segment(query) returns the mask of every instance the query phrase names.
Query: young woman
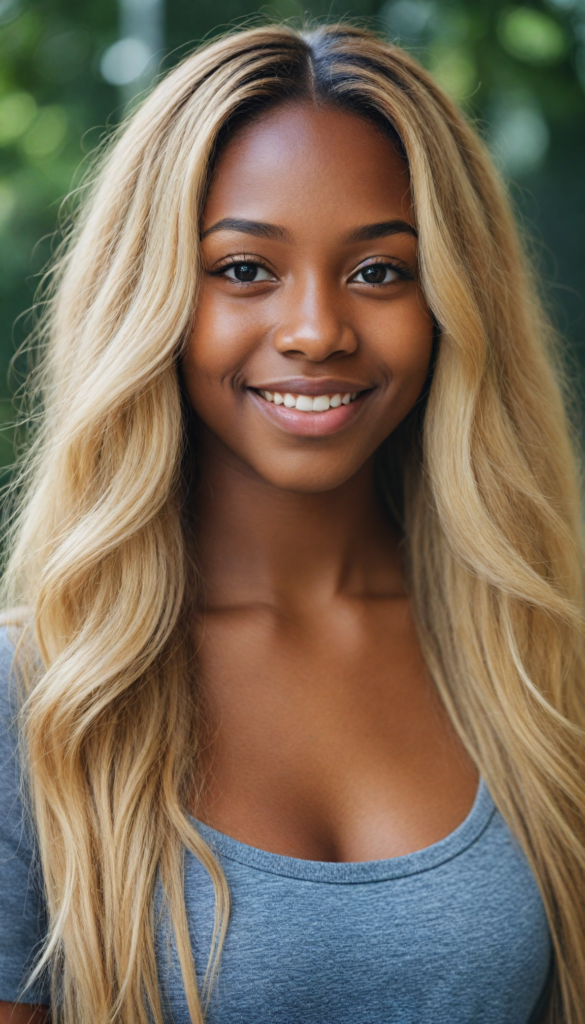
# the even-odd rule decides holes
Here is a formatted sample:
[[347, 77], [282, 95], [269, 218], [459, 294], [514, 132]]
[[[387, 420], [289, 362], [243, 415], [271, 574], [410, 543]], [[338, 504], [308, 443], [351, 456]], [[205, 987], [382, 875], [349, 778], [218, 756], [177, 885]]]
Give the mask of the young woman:
[[520, 1024], [585, 1020], [584, 650], [579, 490], [551, 336], [523, 262], [508, 207], [483, 145], [425, 71], [405, 52], [343, 24], [304, 33], [276, 26], [230, 35], [196, 52], [159, 84], [110, 149], [56, 271], [53, 297], [40, 331], [47, 344], [35, 392], [44, 402], [42, 426], [26, 467], [6, 583], [6, 605], [20, 608], [4, 638], [0, 1020], [86, 1024], [208, 1021], [217, 1024]]

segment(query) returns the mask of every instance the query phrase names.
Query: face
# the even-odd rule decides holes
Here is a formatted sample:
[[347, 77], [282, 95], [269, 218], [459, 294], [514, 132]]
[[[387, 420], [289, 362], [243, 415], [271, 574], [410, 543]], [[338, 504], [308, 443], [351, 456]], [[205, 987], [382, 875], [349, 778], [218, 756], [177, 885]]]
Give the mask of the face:
[[330, 491], [355, 475], [412, 408], [422, 389], [428, 369], [433, 337], [432, 321], [417, 279], [416, 248], [407, 168], [388, 141], [369, 122], [346, 112], [292, 102], [271, 112], [229, 141], [218, 162], [203, 214], [202, 227], [203, 280], [193, 329], [183, 361], [187, 394], [202, 424], [207, 448], [277, 487], [306, 492]]

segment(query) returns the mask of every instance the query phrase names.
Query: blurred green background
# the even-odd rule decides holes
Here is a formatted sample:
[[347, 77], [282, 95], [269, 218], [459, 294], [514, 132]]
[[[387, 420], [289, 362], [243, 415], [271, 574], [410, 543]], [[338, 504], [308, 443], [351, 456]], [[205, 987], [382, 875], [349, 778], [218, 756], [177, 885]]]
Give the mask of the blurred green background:
[[570, 344], [576, 377], [585, 376], [583, 283], [585, 276], [585, 0], [545, 0], [515, 5], [495, 0], [384, 0], [314, 0], [307, 6], [288, 0], [265, 5], [243, 0], [0, 0], [0, 425], [0, 464], [5, 479], [12, 456], [10, 421], [14, 413], [8, 380], [9, 359], [30, 328], [30, 310], [41, 271], [51, 254], [61, 201], [79, 177], [88, 153], [121, 118], [126, 103], [148, 86], [154, 74], [171, 66], [201, 40], [240, 19], [265, 17], [301, 19], [347, 16], [368, 20], [391, 39], [412, 50], [478, 124], [509, 181], [520, 220], [529, 234], [555, 320]]

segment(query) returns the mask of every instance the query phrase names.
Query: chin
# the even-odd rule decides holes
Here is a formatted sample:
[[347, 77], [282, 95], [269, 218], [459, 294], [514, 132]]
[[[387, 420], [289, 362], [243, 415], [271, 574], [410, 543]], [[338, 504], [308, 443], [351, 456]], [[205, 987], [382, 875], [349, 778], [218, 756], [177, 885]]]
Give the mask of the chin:
[[255, 467], [260, 476], [267, 484], [286, 491], [304, 494], [313, 494], [326, 493], [334, 490], [343, 485], [354, 476], [361, 466], [332, 467], [312, 466], [285, 466], [281, 465], [277, 467]]

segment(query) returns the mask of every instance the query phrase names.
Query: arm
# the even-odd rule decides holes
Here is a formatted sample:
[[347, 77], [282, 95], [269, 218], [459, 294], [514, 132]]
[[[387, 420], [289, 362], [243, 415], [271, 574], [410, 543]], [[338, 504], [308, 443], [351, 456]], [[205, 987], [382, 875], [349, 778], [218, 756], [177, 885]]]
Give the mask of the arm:
[[45, 1006], [35, 1006], [28, 1004], [19, 1004], [0, 1001], [0, 1024], [50, 1024], [48, 1018], [49, 1008]]
[[5, 629], [0, 629], [0, 1024], [49, 1024], [46, 1005], [51, 1001], [48, 981], [37, 981], [27, 990], [22, 988], [34, 963], [36, 951], [42, 948], [47, 926], [42, 881], [35, 864], [34, 837], [32, 827], [25, 815], [21, 799], [22, 783], [15, 715], [16, 711], [15, 677], [11, 673], [13, 649]]

